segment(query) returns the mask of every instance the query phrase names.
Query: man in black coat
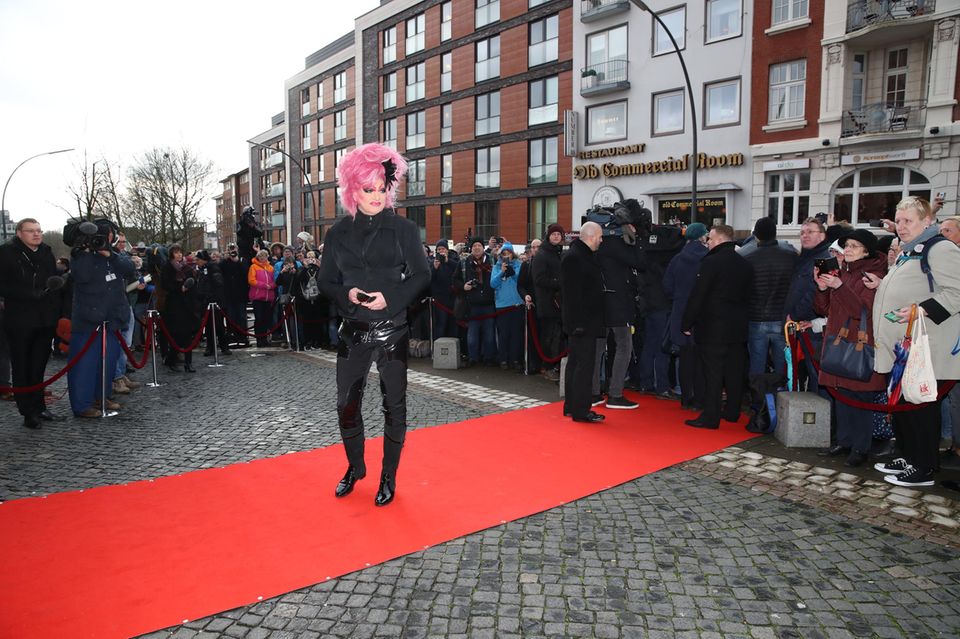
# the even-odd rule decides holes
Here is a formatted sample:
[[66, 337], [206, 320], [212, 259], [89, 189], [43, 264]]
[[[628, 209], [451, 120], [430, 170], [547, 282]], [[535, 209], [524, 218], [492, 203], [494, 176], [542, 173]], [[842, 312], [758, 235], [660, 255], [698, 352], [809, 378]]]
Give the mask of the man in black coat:
[[625, 236], [609, 236], [604, 239], [596, 253], [603, 274], [605, 287], [604, 294], [605, 333], [598, 341], [592, 388], [593, 401], [599, 401], [601, 389], [600, 374], [603, 353], [608, 344], [607, 335], [613, 334], [615, 351], [608, 354], [608, 389], [606, 407], [616, 409], [633, 409], [638, 407], [637, 403], [623, 397], [624, 382], [633, 351], [632, 327], [635, 321], [636, 311], [637, 282], [635, 274], [643, 270], [643, 254], [636, 238], [636, 226], [627, 224], [631, 233]]
[[455, 291], [453, 283], [453, 279], [459, 268], [459, 260], [455, 252], [451, 253], [447, 239], [441, 239], [436, 244], [434, 257], [432, 263], [430, 293], [432, 298], [438, 303], [446, 307], [450, 312], [442, 310], [436, 305], [433, 309], [433, 338], [450, 337], [457, 337], [457, 325], [454, 317], [450, 313], [455, 307]]
[[[48, 278], [57, 274], [55, 257], [50, 247], [43, 243], [41, 226], [35, 219], [28, 218], [18, 221], [15, 237], [0, 247], [0, 295], [5, 301], [5, 311], [3, 315], [3, 326], [9, 347], [13, 387], [31, 387], [42, 382], [60, 312], [61, 302], [59, 292], [48, 290]], [[14, 394], [25, 427], [35, 429], [40, 427], [42, 420], [59, 421], [63, 418], [53, 415], [45, 405], [43, 390]]]
[[[681, 329], [688, 334], [692, 332], [700, 357], [705, 376], [704, 410], [698, 418], [684, 421], [688, 425], [700, 428], [717, 429], [721, 418], [733, 422], [739, 421], [746, 355], [745, 348], [748, 332], [748, 313], [753, 280], [753, 269], [746, 260], [737, 254], [733, 229], [726, 225], [716, 225], [709, 231], [707, 247], [709, 251], [703, 259], [682, 320]], [[726, 407], [721, 407], [721, 398], [725, 387], [727, 395]]]
[[[826, 259], [830, 257], [828, 248], [833, 240], [829, 238], [821, 221], [815, 218], [809, 218], [801, 223], [800, 238], [801, 250], [795, 265], [785, 304], [786, 319], [798, 322], [801, 330], [807, 332], [814, 352], [807, 353], [802, 339], [800, 343], [804, 350], [809, 392], [820, 392], [817, 373], [811, 361], [811, 356], [819, 359], [822, 343], [822, 329], [825, 325], [827, 319], [818, 317], [813, 309], [813, 300], [815, 295], [816, 285], [813, 275], [814, 264], [817, 259]], [[824, 390], [823, 395], [829, 397]]]
[[231, 354], [225, 334], [225, 326], [223, 316], [225, 304], [225, 280], [219, 264], [213, 261], [209, 252], [201, 249], [196, 255], [196, 278], [197, 298], [201, 307], [199, 311], [202, 315], [210, 303], [217, 303], [215, 321], [212, 312], [204, 327], [206, 344], [204, 355], [211, 357], [214, 353], [214, 333], [216, 337], [216, 344], [224, 355]]
[[[249, 285], [247, 280], [250, 262], [241, 258], [236, 244], [229, 244], [220, 264], [220, 269], [223, 276], [224, 286], [224, 305], [223, 312], [233, 324], [245, 328], [247, 324], [247, 316], [246, 311], [249, 295]], [[235, 344], [248, 345], [250, 340], [247, 335], [241, 333], [234, 329], [229, 331]]]
[[598, 337], [605, 335], [603, 274], [595, 254], [602, 241], [602, 228], [594, 222], [587, 222], [580, 228], [580, 237], [572, 242], [560, 265], [563, 331], [568, 335], [569, 352], [565, 374], [565, 396], [563, 412], [577, 422], [597, 423], [605, 417], [591, 410], [591, 388]]
[[[548, 226], [547, 235], [532, 263], [532, 272], [536, 303], [536, 315], [539, 321], [539, 342], [546, 357], [557, 358], [562, 348], [560, 264], [564, 241], [564, 228], [559, 224], [555, 223]], [[550, 363], [544, 362], [543, 375], [551, 381], [559, 381], [559, 363]]]
[[[537, 238], [530, 242], [522, 262], [517, 278], [517, 285], [518, 293], [523, 299], [527, 310], [536, 309], [536, 292], [532, 274], [533, 261], [539, 251], [542, 241]], [[527, 341], [527, 369], [524, 374], [534, 374], [541, 371], [541, 361], [531, 336]], [[529, 331], [536, 330], [539, 336], [541, 331], [534, 311], [533, 318], [535, 323], [533, 327], [528, 327]], [[529, 318], [524, 321], [530, 322]]]

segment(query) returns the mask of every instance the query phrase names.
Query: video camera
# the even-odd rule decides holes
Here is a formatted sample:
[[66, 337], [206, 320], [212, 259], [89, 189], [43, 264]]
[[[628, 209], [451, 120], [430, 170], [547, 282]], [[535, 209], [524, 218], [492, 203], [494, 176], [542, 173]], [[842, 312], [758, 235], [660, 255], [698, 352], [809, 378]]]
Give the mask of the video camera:
[[76, 249], [80, 249], [92, 251], [112, 250], [110, 235], [112, 233], [115, 240], [119, 233], [119, 227], [109, 219], [99, 218], [92, 221], [71, 219], [63, 228], [63, 240], [66, 245]]

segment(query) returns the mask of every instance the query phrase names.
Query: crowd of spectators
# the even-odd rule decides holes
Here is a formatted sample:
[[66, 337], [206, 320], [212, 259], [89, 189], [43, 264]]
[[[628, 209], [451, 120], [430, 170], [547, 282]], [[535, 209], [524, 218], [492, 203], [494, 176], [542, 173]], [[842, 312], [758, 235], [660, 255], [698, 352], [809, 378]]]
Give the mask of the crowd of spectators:
[[[559, 381], [560, 360], [570, 350], [572, 337], [592, 336], [589, 365], [578, 359], [575, 393], [586, 393], [591, 405], [630, 410], [638, 406], [623, 389], [674, 402], [695, 413], [686, 424], [710, 430], [750, 409], [749, 431], [762, 432], [765, 397], [786, 387], [789, 367], [794, 388], [819, 393], [832, 402], [832, 445], [823, 455], [846, 455], [847, 466], [863, 466], [872, 456], [890, 481], [912, 486], [930, 485], [940, 464], [960, 465], [960, 397], [892, 414], [861, 407], [885, 402], [894, 344], [903, 334], [902, 310], [916, 303], [926, 317], [938, 380], [960, 379], [960, 319], [960, 217], [937, 220], [935, 207], [920, 198], [906, 198], [881, 233], [812, 217], [800, 223], [799, 250], [780, 239], [773, 219], [761, 218], [746, 241], [735, 241], [733, 229], [724, 225], [655, 226], [649, 212], [632, 199], [623, 203], [625, 218], [604, 227], [595, 245], [581, 251], [577, 260], [600, 273], [601, 290], [571, 291], [588, 279], [578, 267], [577, 282], [563, 281], [569, 238], [561, 224], [550, 224], [543, 237], [519, 246], [501, 237], [476, 238], [454, 245], [447, 239], [423, 247], [431, 268], [431, 285], [408, 310], [412, 340], [455, 338], [461, 341], [462, 367], [489, 366]], [[148, 350], [147, 311], [158, 310], [165, 329], [157, 333], [160, 355], [169, 372], [196, 372], [191, 351], [202, 343], [207, 356], [254, 344], [305, 349], [337, 349], [338, 312], [317, 285], [324, 248], [302, 232], [290, 246], [242, 234], [223, 251], [185, 252], [179, 245], [130, 247], [116, 228], [107, 251], [78, 250], [57, 260], [41, 241], [36, 220], [21, 220], [16, 237], [0, 249], [0, 292], [6, 301], [0, 350], [0, 386], [36, 386], [50, 356], [75, 356], [102, 320], [116, 328], [134, 353]], [[131, 365], [115, 337], [110, 349], [107, 406], [100, 406], [94, 359], [77, 365], [78, 374], [71, 376], [71, 407], [76, 416], [93, 417], [121, 407], [111, 397], [136, 390]], [[826, 336], [845, 328], [854, 336], [861, 330], [876, 347], [876, 370], [868, 379], [851, 379], [817, 369]], [[52, 418], [40, 391], [15, 394], [25, 425], [34, 428]], [[802, 337], [793, 345], [803, 353], [789, 363], [784, 323], [792, 323]], [[836, 257], [838, 269], [823, 273], [817, 265]], [[572, 325], [586, 317], [603, 329]], [[564, 312], [566, 302], [589, 312]], [[62, 285], [49, 286], [50, 276], [62, 277]], [[595, 308], [585, 308], [584, 299], [599, 300]]]

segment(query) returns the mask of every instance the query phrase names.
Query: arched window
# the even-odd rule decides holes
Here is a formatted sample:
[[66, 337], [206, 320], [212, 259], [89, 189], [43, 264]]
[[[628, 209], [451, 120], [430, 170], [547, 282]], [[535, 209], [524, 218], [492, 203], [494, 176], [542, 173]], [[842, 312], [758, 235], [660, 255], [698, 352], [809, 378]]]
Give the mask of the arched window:
[[908, 168], [893, 166], [880, 166], [876, 167], [858, 169], [842, 177], [836, 184], [833, 191], [833, 218], [835, 222], [847, 221], [853, 224], [868, 224], [870, 220], [893, 219], [897, 203], [906, 196], [917, 196], [929, 200], [931, 196], [929, 180], [922, 174]]

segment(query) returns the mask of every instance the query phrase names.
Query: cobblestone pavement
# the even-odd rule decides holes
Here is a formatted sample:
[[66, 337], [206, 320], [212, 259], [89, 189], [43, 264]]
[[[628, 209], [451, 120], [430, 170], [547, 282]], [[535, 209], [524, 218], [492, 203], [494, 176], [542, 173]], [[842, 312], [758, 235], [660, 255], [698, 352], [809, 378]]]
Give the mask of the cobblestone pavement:
[[[956, 534], [957, 502], [903, 493], [857, 478], [735, 447], [635, 480], [578, 501], [272, 599], [147, 635], [150, 639], [217, 637], [269, 638], [352, 637], [811, 637], [960, 637], [960, 539]], [[7, 499], [170, 474], [328, 445], [338, 440], [333, 407], [333, 371], [328, 356], [273, 352], [267, 357], [232, 356], [223, 369], [202, 369], [195, 375], [162, 373], [163, 388], [138, 390], [126, 400], [122, 415], [108, 420], [72, 420], [34, 432], [21, 428], [10, 403], [0, 406], [0, 498]], [[440, 424], [538, 402], [513, 393], [485, 394], [469, 384], [411, 372], [410, 415], [416, 426]], [[372, 389], [364, 413], [373, 436], [380, 430], [378, 393]]]

